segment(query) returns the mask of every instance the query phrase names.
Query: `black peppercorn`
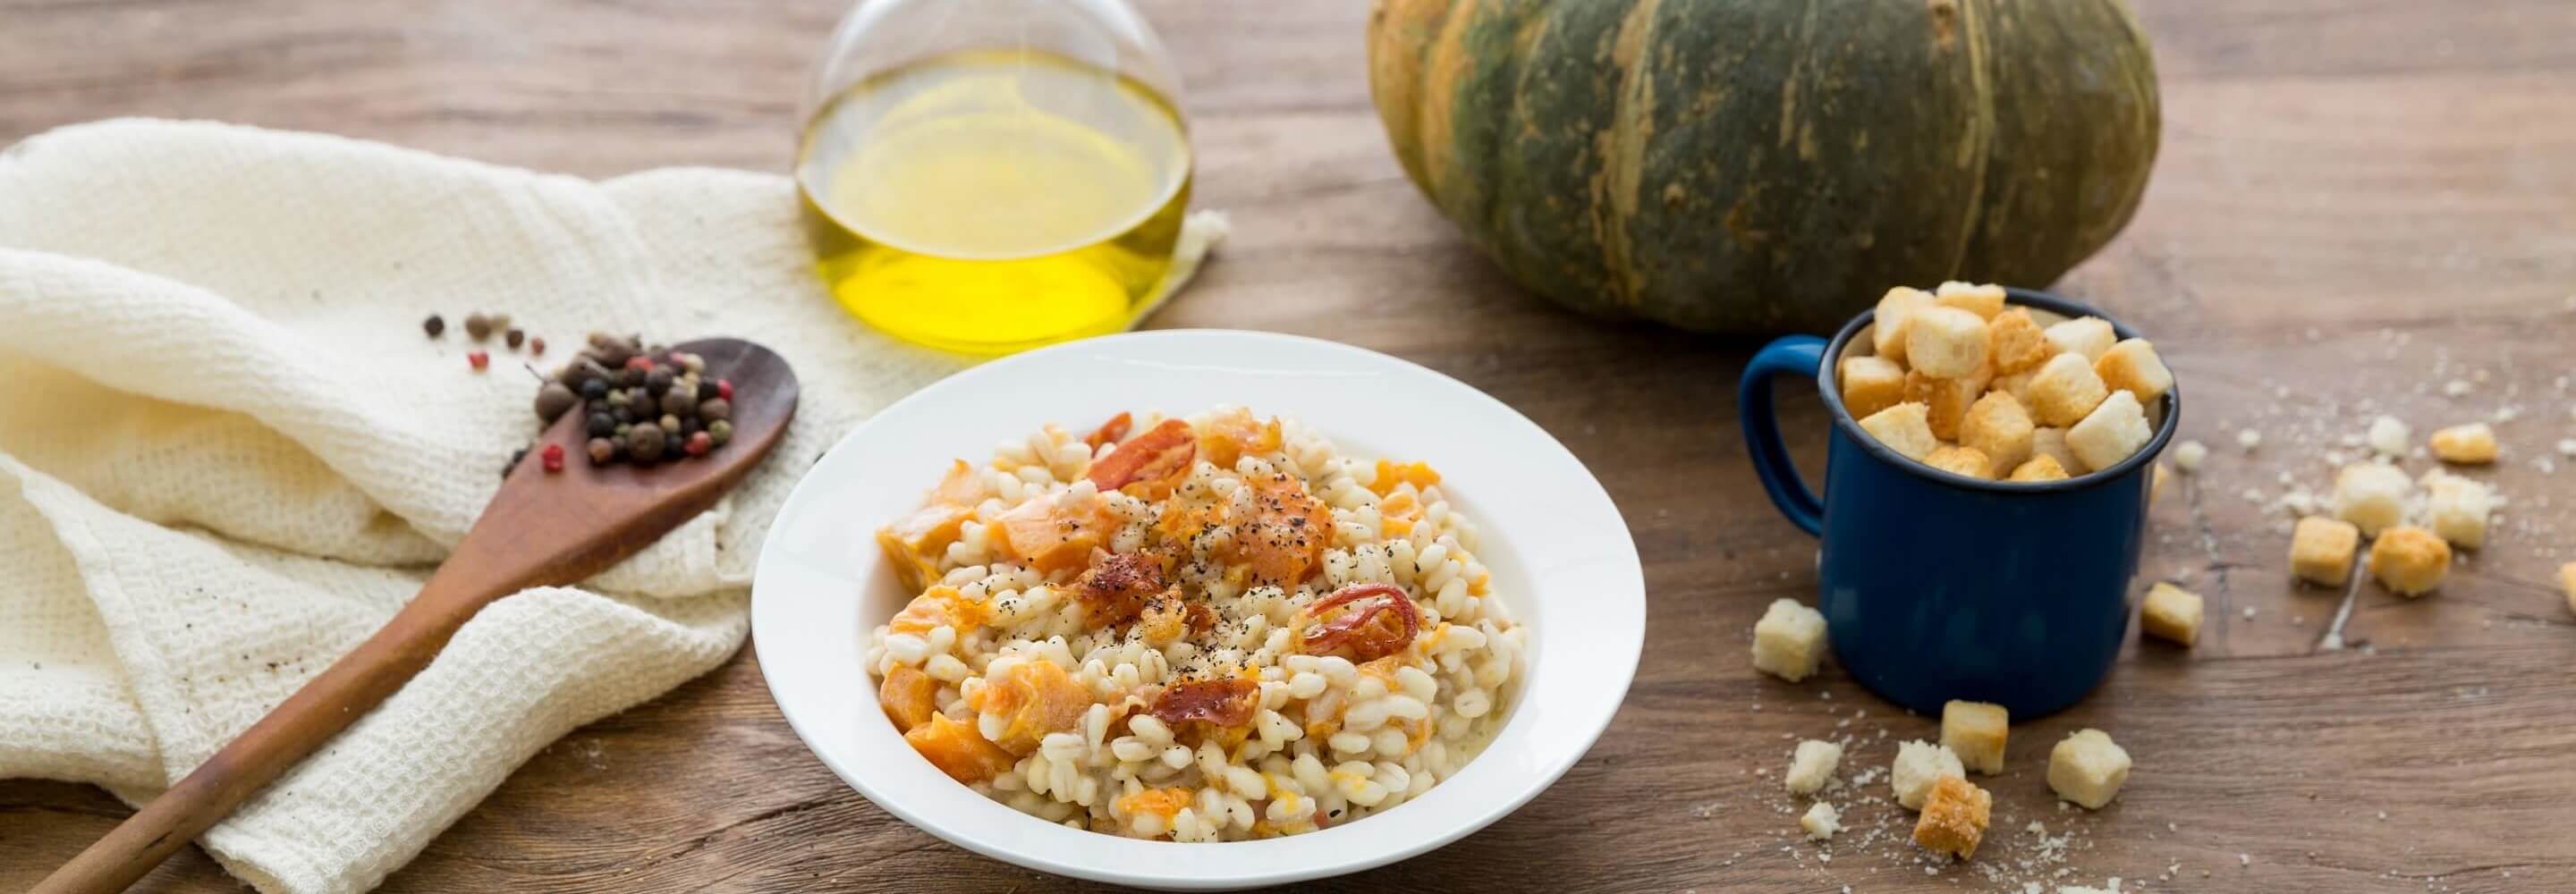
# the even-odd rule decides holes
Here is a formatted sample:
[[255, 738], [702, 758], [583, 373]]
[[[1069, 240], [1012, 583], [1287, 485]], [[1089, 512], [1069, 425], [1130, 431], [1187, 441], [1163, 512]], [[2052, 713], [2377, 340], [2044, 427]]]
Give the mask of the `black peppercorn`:
[[631, 406], [621, 401], [612, 405], [610, 412], [614, 420], [620, 423], [632, 423], [639, 420]]
[[698, 409], [698, 414], [702, 419], [713, 420], [730, 419], [731, 406], [729, 401], [720, 398], [702, 402]]
[[596, 401], [603, 401], [608, 393], [608, 385], [604, 380], [597, 378], [589, 378], [580, 384], [580, 394], [585, 400]]
[[526, 335], [522, 329], [516, 328], [509, 328], [505, 334], [505, 342], [511, 349], [518, 349], [525, 343]]
[[446, 327], [446, 323], [441, 315], [433, 313], [425, 319], [422, 325], [427, 336], [433, 339], [441, 337]]
[[652, 462], [660, 457], [666, 447], [664, 431], [650, 422], [634, 426], [627, 435], [627, 445], [630, 452], [639, 462]]
[[701, 401], [712, 400], [721, 396], [719, 387], [714, 381], [700, 381], [696, 397]]
[[492, 325], [488, 318], [478, 312], [465, 317], [464, 327], [469, 337], [478, 342], [489, 337]]
[[674, 415], [694, 414], [697, 402], [690, 393], [675, 389], [664, 392], [659, 403], [662, 412]]
[[603, 411], [594, 411], [589, 414], [587, 420], [587, 433], [595, 438], [603, 438], [613, 434], [617, 423], [615, 419], [610, 413]]
[[669, 368], [657, 366], [646, 374], [645, 385], [648, 391], [652, 394], [658, 396], [667, 392], [674, 381], [675, 376]]
[[560, 382], [549, 382], [540, 388], [536, 396], [534, 409], [543, 423], [550, 424], [580, 402], [578, 396], [567, 386]]
[[529, 452], [529, 448], [524, 446], [515, 450], [501, 471], [501, 477], [506, 480], [510, 474], [521, 462]]

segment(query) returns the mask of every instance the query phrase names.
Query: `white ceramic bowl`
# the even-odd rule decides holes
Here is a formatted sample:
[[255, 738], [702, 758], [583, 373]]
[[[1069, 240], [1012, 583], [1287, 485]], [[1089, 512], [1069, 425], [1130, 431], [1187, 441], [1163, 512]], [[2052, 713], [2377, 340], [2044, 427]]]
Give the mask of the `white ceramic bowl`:
[[[1092, 880], [1168, 889], [1230, 889], [1326, 877], [1390, 863], [1437, 848], [1493, 822], [1534, 797], [1578, 760], [1607, 726], [1631, 682], [1644, 635], [1644, 582], [1633, 542], [1612, 501], [1578, 460], [1533, 422], [1469, 386], [1411, 363], [1346, 345], [1284, 335], [1222, 331], [1171, 331], [1103, 337], [1024, 353], [967, 370], [905, 398], [852, 431], [809, 471], [775, 519], [756, 569], [752, 629], [762, 670], [785, 718], [827, 766], [873, 802], [925, 831], [972, 851], [1029, 868]], [[951, 458], [982, 458], [996, 442], [1021, 437], [1050, 421], [1078, 430], [1126, 409], [1191, 414], [1221, 403], [1300, 418], [1355, 455], [1429, 461], [1441, 471], [1448, 498], [1478, 523], [1495, 592], [1531, 630], [1531, 648], [1504, 727], [1480, 756], [1421, 797], [1374, 816], [1308, 834], [1249, 842], [1181, 843], [1129, 839], [1050, 824], [983, 797], [943, 775], [908, 746], [882, 713], [863, 661], [862, 638], [908, 599], [871, 539], [874, 530], [914, 507]]]

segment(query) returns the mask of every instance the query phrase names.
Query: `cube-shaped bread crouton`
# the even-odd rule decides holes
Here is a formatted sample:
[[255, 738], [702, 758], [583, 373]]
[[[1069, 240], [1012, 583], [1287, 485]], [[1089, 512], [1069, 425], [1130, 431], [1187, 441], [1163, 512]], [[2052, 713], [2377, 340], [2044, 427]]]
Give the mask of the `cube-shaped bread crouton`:
[[1815, 803], [1801, 816], [1800, 826], [1810, 840], [1827, 841], [1840, 830], [1839, 811], [1828, 803], [1820, 801]]
[[2018, 482], [2040, 482], [2066, 479], [2070, 477], [2060, 462], [2054, 456], [2039, 454], [2026, 460], [2011, 471], [2007, 480]]
[[2559, 570], [2563, 589], [2569, 605], [2571, 612], [2576, 612], [2576, 562], [2569, 562], [2562, 565]]
[[2290, 560], [2293, 572], [2297, 578], [2323, 585], [2340, 587], [2348, 581], [2353, 558], [2358, 548], [2360, 532], [2352, 523], [2324, 516], [2308, 516], [2299, 520], [2294, 529], [2290, 550]]
[[1802, 680], [1815, 673], [1826, 652], [1826, 623], [1820, 612], [1790, 599], [1784, 598], [1773, 601], [1755, 627], [1752, 654], [1754, 667], [1792, 682]]
[[2090, 360], [2077, 353], [2061, 353], [2044, 362], [2025, 387], [2024, 404], [2036, 421], [2045, 426], [2070, 426], [2082, 420], [2111, 393], [2095, 371]]
[[2143, 402], [2153, 401], [2170, 389], [2174, 381], [2172, 374], [2146, 339], [2132, 338], [2118, 342], [2095, 361], [2094, 366], [2097, 375], [2109, 389], [2130, 391]]
[[1921, 461], [1926, 465], [1965, 477], [1984, 479], [1990, 477], [1991, 459], [1983, 452], [1971, 447], [1943, 444], [1934, 450]]
[[2430, 437], [2429, 446], [2432, 453], [2444, 462], [2463, 464], [2485, 464], [2494, 462], [2497, 456], [2497, 444], [2491, 427], [2484, 423], [2473, 423], [2436, 430]]
[[2425, 488], [2424, 519], [2432, 531], [2454, 546], [2467, 549], [2481, 549], [2489, 529], [2489, 517], [2495, 509], [2494, 492], [2483, 483], [2436, 469], [2426, 473], [2421, 482]]
[[2008, 713], [2001, 705], [1956, 700], [1945, 703], [1942, 719], [1941, 744], [1959, 757], [1964, 767], [1972, 771], [1989, 775], [2001, 772], [2008, 733]]
[[1999, 374], [1989, 383], [1988, 390], [2010, 395], [2027, 408], [2029, 403], [2029, 383], [2036, 375], [2038, 367], [2034, 366], [2015, 373], [2005, 375]]
[[2016, 399], [2007, 394], [1990, 391], [1975, 400], [1962, 419], [1958, 435], [1959, 443], [1985, 453], [1992, 464], [1991, 477], [2007, 473], [2032, 456], [2032, 438], [2036, 428], [2026, 411]]
[[1964, 778], [1965, 770], [1959, 757], [1948, 748], [1917, 740], [1901, 742], [1896, 758], [1891, 765], [1890, 780], [1893, 792], [1901, 806], [1910, 809], [1920, 809], [1935, 783], [1941, 777]]
[[1842, 745], [1820, 740], [1809, 739], [1800, 742], [1795, 748], [1791, 765], [1783, 778], [1789, 792], [1801, 795], [1812, 794], [1822, 789], [1833, 776], [1843, 751]]
[[1990, 355], [1993, 367], [1999, 376], [2014, 374], [2037, 367], [2057, 351], [2026, 308], [2013, 308], [1994, 316], [1989, 322]]
[[2135, 395], [2125, 390], [2112, 393], [2081, 421], [2067, 430], [2067, 446], [2090, 469], [2105, 469], [2131, 456], [2151, 440], [2153, 432]]
[[1921, 461], [1940, 445], [1940, 441], [1930, 429], [1926, 405], [1919, 402], [1903, 402], [1858, 420], [1860, 427], [1881, 443], [1909, 459]]
[[2164, 582], [2152, 585], [2145, 598], [2141, 611], [2141, 627], [2143, 633], [2188, 647], [2194, 644], [2204, 611], [2204, 597]]
[[1872, 326], [1872, 344], [1876, 355], [1898, 363], [1906, 362], [1906, 337], [1911, 316], [1916, 311], [1933, 305], [1933, 296], [1918, 289], [1900, 286], [1888, 290], [1877, 305]]
[[2331, 502], [2334, 515], [2355, 525], [2363, 535], [2375, 535], [2383, 529], [2402, 523], [2413, 485], [2404, 472], [2396, 467], [2379, 463], [2356, 463], [2345, 466], [2338, 474]]
[[2034, 430], [2032, 447], [2034, 457], [2045, 456], [2055, 459], [2063, 470], [2070, 476], [2082, 474], [2089, 470], [2066, 444], [2066, 429], [2053, 427], [2041, 427]]
[[1987, 368], [1989, 349], [1987, 322], [1976, 314], [1955, 308], [1935, 306], [1916, 310], [1909, 317], [1906, 336], [1906, 361], [1913, 370], [1941, 378], [1959, 378], [1973, 375]]
[[1972, 857], [1989, 825], [1992, 800], [1991, 794], [1959, 777], [1944, 777], [1936, 781], [1923, 807], [1914, 832], [1914, 840], [1920, 846], [1937, 854], [1945, 854], [1964, 860]]
[[2043, 334], [2059, 353], [2071, 353], [2079, 355], [2089, 364], [2104, 355], [2119, 340], [2116, 331], [2107, 321], [2096, 317], [2083, 317], [2050, 325], [2043, 330]]
[[2425, 529], [2411, 526], [2395, 526], [2381, 531], [2373, 541], [2368, 566], [2376, 579], [2390, 591], [2408, 597], [2419, 596], [2436, 588], [2447, 574], [2451, 559], [2451, 547], [2440, 537]]
[[1976, 314], [1982, 319], [1992, 320], [2004, 311], [2007, 298], [2005, 288], [1995, 284], [1973, 284], [1957, 281], [1948, 281], [1940, 284], [1935, 291], [1936, 304], [1969, 311]]
[[1899, 364], [1881, 357], [1853, 355], [1842, 360], [1837, 376], [1846, 411], [1856, 420], [1872, 415], [1903, 400], [1906, 372]]
[[1908, 372], [1904, 400], [1922, 403], [1927, 407], [1927, 423], [1936, 438], [1949, 441], [1958, 439], [1960, 426], [1973, 403], [1984, 393], [1991, 378], [1982, 372], [1959, 378], [1937, 378], [1917, 370]]
[[2129, 776], [2132, 765], [2129, 755], [2104, 732], [2089, 728], [2079, 730], [2052, 747], [2047, 777], [2050, 787], [2063, 799], [2088, 809], [2098, 810], [2112, 801]]

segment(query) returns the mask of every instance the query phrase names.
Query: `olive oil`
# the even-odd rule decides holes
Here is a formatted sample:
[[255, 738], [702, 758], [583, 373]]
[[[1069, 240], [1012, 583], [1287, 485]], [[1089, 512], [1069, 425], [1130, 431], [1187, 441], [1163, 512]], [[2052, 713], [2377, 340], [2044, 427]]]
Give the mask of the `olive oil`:
[[805, 218], [822, 276], [839, 302], [865, 321], [899, 338], [952, 350], [994, 354], [1124, 328], [1170, 267], [1190, 191], [1191, 159], [1182, 118], [1167, 99], [1131, 78], [1061, 57], [1026, 51], [980, 51], [932, 58], [870, 77], [823, 104], [807, 126], [796, 167]]

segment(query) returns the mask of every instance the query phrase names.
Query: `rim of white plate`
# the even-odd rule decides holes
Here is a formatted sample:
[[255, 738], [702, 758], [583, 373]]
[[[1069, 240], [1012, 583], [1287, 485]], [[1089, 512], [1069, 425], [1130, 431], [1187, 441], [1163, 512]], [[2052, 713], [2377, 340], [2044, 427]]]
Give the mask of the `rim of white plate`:
[[[851, 430], [807, 471], [779, 512], [765, 540], [753, 580], [752, 631], [763, 675], [789, 725], [826, 766], [864, 796], [909, 823], [957, 846], [1017, 865], [1076, 878], [1168, 889], [1227, 889], [1301, 881], [1376, 867], [1438, 848], [1498, 820], [1542, 792], [1582, 757], [1610, 723], [1634, 675], [1643, 643], [1645, 602], [1642, 570], [1628, 528], [1596, 478], [1552, 436], [1508, 406], [1447, 375], [1374, 351], [1300, 336], [1223, 330], [1163, 330], [1102, 337], [1021, 353], [962, 371], [904, 398]], [[1055, 825], [984, 797], [946, 777], [913, 751], [884, 718], [864, 664], [862, 638], [904, 600], [871, 537], [874, 529], [913, 507], [951, 457], [981, 457], [999, 440], [1022, 438], [1049, 421], [1074, 429], [1126, 409], [1188, 415], [1222, 403], [1301, 419], [1353, 455], [1428, 461], [1442, 471], [1446, 494], [1479, 528], [1495, 593], [1532, 632], [1505, 726], [1476, 758], [1422, 796], [1379, 815], [1311, 833], [1245, 842], [1179, 843], [1130, 839]]]

